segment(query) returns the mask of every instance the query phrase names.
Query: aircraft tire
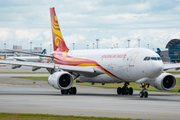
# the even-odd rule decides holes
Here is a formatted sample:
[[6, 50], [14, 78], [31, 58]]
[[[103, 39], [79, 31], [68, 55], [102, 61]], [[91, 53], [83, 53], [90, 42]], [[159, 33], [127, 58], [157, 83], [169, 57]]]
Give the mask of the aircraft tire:
[[144, 95], [142, 91], [139, 93], [140, 98], [143, 98]]
[[128, 95], [129, 93], [129, 88], [128, 87], [123, 89], [125, 89], [125, 95]]
[[64, 94], [65, 92], [65, 90], [61, 90], [61, 94]]
[[126, 90], [123, 86], [122, 91], [122, 95], [126, 95]]
[[147, 98], [148, 96], [148, 92], [146, 90], [144, 93], [144, 97]]
[[118, 95], [122, 94], [122, 88], [120, 87], [117, 88], [117, 93]]
[[133, 95], [133, 88], [131, 86], [129, 89], [129, 95]]
[[125, 89], [125, 95], [128, 95], [129, 93], [129, 88]]
[[77, 91], [76, 87], [72, 87], [72, 93], [74, 96], [77, 92]]
[[63, 93], [67, 95], [69, 92], [69, 90], [64, 90], [65, 92]]
[[73, 89], [72, 86], [69, 90], [69, 94], [73, 94]]

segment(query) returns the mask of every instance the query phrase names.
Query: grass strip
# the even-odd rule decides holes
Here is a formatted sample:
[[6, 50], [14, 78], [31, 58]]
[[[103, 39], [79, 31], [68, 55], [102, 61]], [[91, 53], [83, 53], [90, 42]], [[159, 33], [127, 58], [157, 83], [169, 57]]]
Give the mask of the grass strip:
[[166, 71], [167, 73], [174, 74], [180, 74], [180, 71]]
[[26, 79], [35, 80], [39, 80], [48, 81], [48, 77], [43, 77], [29, 76], [25, 76], [27, 77], [21, 76], [18, 76], [14, 77], [11, 78], [17, 78]]
[[[74, 80], [74, 84], [79, 85], [90, 86], [103, 87], [110, 88], [114, 88], [123, 87], [124, 83], [117, 84], [117, 83], [114, 84], [110, 83], [112, 84], [106, 83], [108, 84], [103, 85], [100, 83], [96, 83], [93, 85], [90, 84], [92, 83], [76, 83]], [[173, 92], [177, 93], [178, 91], [179, 88], [180, 90], [180, 78], [176, 78], [177, 80], [177, 84], [175, 88], [176, 89], [174, 89], [170, 91], [166, 91], [158, 90], [155, 88], [151, 86], [148, 88], [148, 91], [152, 91], [163, 92]], [[28, 79], [35, 80], [40, 80], [47, 81], [48, 79], [48, 77], [38, 77], [31, 76], [27, 77], [11, 77], [14, 78]], [[129, 86], [130, 87], [131, 87], [135, 90], [142, 90], [142, 88], [140, 88], [139, 84], [132, 82], [131, 82]]]
[[8, 113], [0, 113], [0, 119], [3, 120], [142, 120], [140, 119], [121, 118], [116, 118], [100, 117], [89, 117], [73, 116], [58, 115], [42, 114], [24, 114]]

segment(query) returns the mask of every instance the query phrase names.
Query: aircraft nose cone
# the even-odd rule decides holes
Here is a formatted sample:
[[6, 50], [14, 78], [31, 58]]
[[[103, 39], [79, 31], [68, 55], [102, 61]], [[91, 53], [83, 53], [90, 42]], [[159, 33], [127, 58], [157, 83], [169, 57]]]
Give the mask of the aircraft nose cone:
[[163, 62], [161, 61], [154, 61], [152, 67], [154, 68], [152, 68], [154, 72], [154, 77], [158, 77], [163, 71], [164, 66], [163, 68]]

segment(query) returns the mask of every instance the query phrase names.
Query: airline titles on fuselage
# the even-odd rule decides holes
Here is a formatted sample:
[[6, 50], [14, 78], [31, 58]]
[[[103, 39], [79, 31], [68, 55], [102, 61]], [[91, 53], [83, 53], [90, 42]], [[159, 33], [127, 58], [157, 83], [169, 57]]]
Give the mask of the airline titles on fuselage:
[[126, 54], [114, 54], [108, 55], [109, 54], [105, 55], [102, 55], [102, 58], [124, 58], [128, 55]]

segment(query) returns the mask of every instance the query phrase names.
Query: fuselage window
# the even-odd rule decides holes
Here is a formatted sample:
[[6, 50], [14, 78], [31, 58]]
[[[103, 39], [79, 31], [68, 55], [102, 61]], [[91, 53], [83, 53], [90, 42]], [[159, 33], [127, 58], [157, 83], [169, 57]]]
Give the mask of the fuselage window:
[[151, 60], [157, 60], [157, 58], [155, 57], [151, 57]]

